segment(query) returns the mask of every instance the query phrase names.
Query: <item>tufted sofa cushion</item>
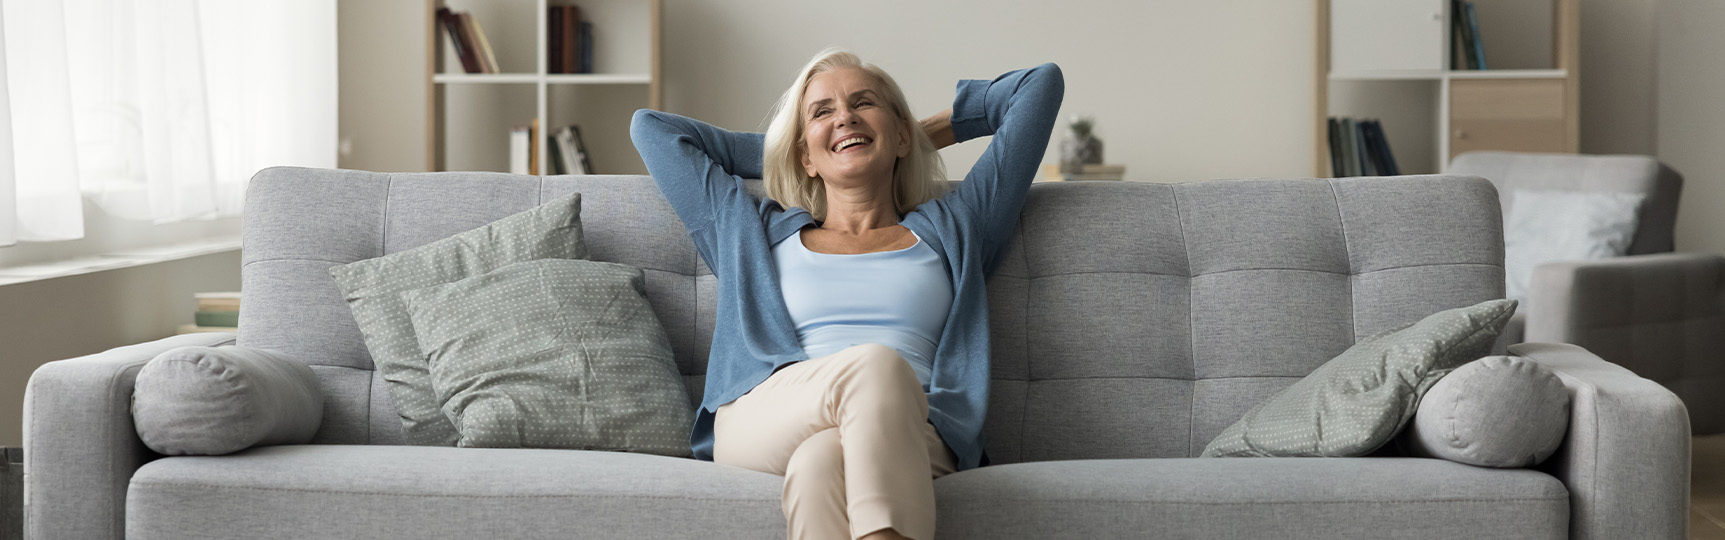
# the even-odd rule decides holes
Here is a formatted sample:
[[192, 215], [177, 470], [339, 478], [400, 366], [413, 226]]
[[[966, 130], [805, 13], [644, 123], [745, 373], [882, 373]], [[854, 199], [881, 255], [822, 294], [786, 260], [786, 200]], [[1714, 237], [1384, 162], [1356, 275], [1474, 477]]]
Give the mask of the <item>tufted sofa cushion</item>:
[[[1177, 184], [1090, 182], [1033, 185], [1015, 238], [989, 282], [992, 374], [985, 439], [992, 463], [1092, 458], [1191, 457], [1253, 405], [1297, 380], [1365, 336], [1411, 323], [1430, 313], [1503, 297], [1502, 231], [1496, 191], [1483, 178], [1418, 176], [1321, 180], [1230, 180]], [[667, 333], [693, 405], [701, 399], [716, 296], [715, 281], [649, 176], [532, 177], [484, 173], [391, 174], [282, 168], [263, 171], [253, 181], [246, 214], [241, 345], [281, 350], [312, 363], [330, 399], [317, 443], [398, 444], [400, 425], [345, 305], [326, 271], [329, 266], [392, 253], [468, 230], [572, 191], [583, 193], [583, 222], [591, 260], [623, 263], [644, 269], [648, 298]]]

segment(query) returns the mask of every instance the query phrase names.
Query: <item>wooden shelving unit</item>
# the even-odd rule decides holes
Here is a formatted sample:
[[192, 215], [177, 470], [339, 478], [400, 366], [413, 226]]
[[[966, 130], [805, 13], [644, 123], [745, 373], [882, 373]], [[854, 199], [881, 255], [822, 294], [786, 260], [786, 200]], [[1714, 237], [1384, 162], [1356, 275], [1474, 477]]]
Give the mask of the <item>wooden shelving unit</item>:
[[[1450, 69], [1452, 43], [1450, 0], [1318, 0], [1314, 172], [1319, 177], [1331, 175], [1326, 121], [1331, 116], [1384, 117], [1384, 127], [1403, 173], [1441, 172], [1453, 156], [1471, 150], [1490, 150], [1573, 153], [1579, 151], [1579, 0], [1497, 0], [1475, 3], [1483, 27], [1487, 19], [1495, 25], [1481, 29], [1489, 68], [1494, 58], [1506, 58], [1507, 69], [1467, 70]], [[1524, 37], [1548, 35], [1549, 43], [1528, 43]]]
[[[662, 0], [425, 0], [426, 18], [431, 24], [426, 51], [429, 131], [426, 135], [428, 170], [474, 170], [507, 171], [508, 128], [538, 121], [541, 149], [550, 130], [567, 124], [579, 125], [599, 173], [641, 172], [627, 133], [628, 119], [636, 108], [661, 108], [660, 43]], [[593, 23], [594, 73], [568, 74], [550, 73], [548, 10], [553, 5], [578, 5], [583, 19]], [[503, 73], [465, 74], [435, 14], [440, 6], [468, 12], [480, 22]], [[550, 172], [548, 151], [538, 153], [538, 171]]]

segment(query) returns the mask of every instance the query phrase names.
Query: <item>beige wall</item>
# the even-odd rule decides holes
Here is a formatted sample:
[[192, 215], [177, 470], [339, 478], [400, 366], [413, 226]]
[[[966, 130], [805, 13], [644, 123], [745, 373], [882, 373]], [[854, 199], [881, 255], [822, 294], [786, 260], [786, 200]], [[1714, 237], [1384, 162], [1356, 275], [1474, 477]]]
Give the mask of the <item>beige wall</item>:
[[194, 292], [239, 290], [239, 253], [234, 251], [130, 268], [4, 286], [0, 286], [0, 342], [4, 346], [0, 364], [0, 432], [0, 446], [17, 447], [22, 445], [22, 408], [27, 379], [42, 363], [100, 352], [115, 347], [159, 339], [172, 335], [179, 324], [190, 323], [195, 309]]
[[1659, 158], [1685, 175], [1685, 184], [1678, 217], [1676, 244], [1679, 250], [1725, 254], [1725, 63], [1719, 56], [1725, 49], [1725, 35], [1719, 32], [1725, 24], [1725, 3], [1714, 0], [1660, 0], [1657, 21], [1657, 114], [1656, 143]]

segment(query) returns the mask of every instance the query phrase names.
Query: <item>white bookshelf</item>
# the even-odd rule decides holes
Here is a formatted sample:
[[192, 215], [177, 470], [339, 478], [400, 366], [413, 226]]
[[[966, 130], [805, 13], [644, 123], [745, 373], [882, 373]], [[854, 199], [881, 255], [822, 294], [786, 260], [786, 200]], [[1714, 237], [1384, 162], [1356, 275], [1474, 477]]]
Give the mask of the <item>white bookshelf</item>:
[[[426, 0], [427, 19], [432, 26], [427, 56], [429, 95], [428, 170], [507, 171], [509, 128], [537, 122], [540, 128], [537, 166], [542, 175], [552, 171], [543, 139], [554, 129], [571, 124], [578, 125], [599, 173], [644, 172], [628, 138], [628, 119], [636, 108], [661, 108], [660, 43], [662, 0]], [[593, 73], [576, 74], [550, 73], [549, 7], [558, 5], [578, 5], [582, 20], [593, 24]], [[440, 6], [470, 13], [479, 23], [494, 52], [500, 73], [466, 74], [435, 13]]]
[[1451, 0], [1319, 0], [1314, 170], [1319, 177], [1330, 173], [1326, 119], [1333, 116], [1381, 119], [1397, 162], [1404, 174], [1441, 172], [1453, 156], [1464, 151], [1484, 149], [1519, 151], [1574, 152], [1579, 148], [1578, 0], [1474, 0], [1489, 68], [1482, 70], [1452, 69], [1451, 56], [1460, 47], [1453, 42]]

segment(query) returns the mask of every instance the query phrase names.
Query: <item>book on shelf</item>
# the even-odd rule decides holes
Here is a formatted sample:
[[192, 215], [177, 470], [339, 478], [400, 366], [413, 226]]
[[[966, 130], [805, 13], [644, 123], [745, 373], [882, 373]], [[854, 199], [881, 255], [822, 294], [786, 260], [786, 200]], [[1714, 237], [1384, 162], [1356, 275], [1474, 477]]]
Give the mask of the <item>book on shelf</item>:
[[569, 125], [559, 129], [554, 133], [553, 138], [560, 160], [560, 165], [565, 174], [595, 174], [587, 151], [577, 125]]
[[196, 328], [191, 331], [236, 331], [239, 324], [240, 292], [207, 292], [194, 294], [196, 309], [194, 313], [194, 323], [190, 325], [183, 325], [180, 333], [187, 333], [186, 327]]
[[195, 293], [196, 309], [200, 311], [239, 311], [240, 297], [240, 292], [207, 292], [205, 293]]
[[1467, 0], [1451, 0], [1452, 38], [1455, 44], [1452, 48], [1452, 63], [1452, 69], [1482, 70], [1487, 68], [1474, 2]]
[[445, 36], [447, 36], [465, 73], [483, 73], [482, 68], [479, 63], [472, 44], [471, 39], [463, 29], [463, 24], [457, 14], [448, 8], [444, 7], [438, 9], [436, 15]]
[[549, 73], [560, 74], [580, 73], [580, 62], [582, 51], [580, 35], [584, 23], [581, 19], [578, 5], [556, 5], [548, 7], [549, 51], [547, 69]]
[[1379, 119], [1357, 119], [1349, 117], [1331, 117], [1327, 122], [1330, 132], [1328, 138], [1333, 177], [1372, 176], [1392, 176], [1401, 175]]
[[579, 24], [579, 35], [577, 36], [579, 64], [579, 73], [594, 73], [593, 54], [593, 28], [591, 22], [583, 20]]
[[461, 22], [461, 27], [468, 35], [481, 69], [479, 73], [500, 73], [495, 54], [478, 20], [467, 12], [455, 12]]
[[530, 130], [528, 126], [516, 126], [511, 129], [509, 141], [509, 173], [514, 174], [529, 174], [529, 154]]

